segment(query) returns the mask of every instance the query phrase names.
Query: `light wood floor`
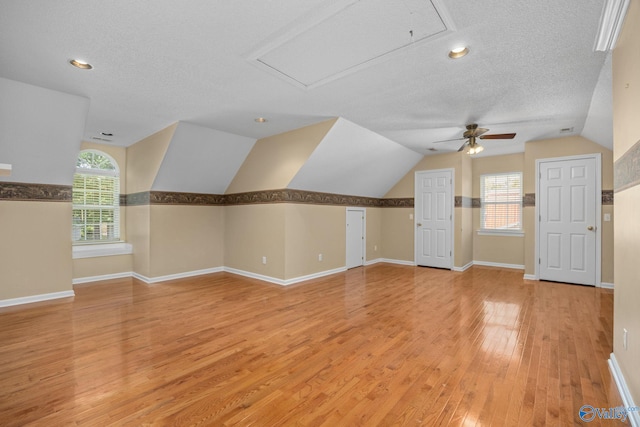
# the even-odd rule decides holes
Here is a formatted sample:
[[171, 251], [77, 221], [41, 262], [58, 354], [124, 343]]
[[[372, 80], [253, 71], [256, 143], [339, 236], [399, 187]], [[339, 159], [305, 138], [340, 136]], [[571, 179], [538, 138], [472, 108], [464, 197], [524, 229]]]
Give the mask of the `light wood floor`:
[[[483, 426], [582, 425], [577, 412], [583, 404], [606, 408], [621, 405], [606, 363], [612, 348], [612, 291], [557, 283], [524, 281], [522, 271], [474, 267], [463, 273], [424, 268], [379, 264], [285, 288], [223, 273], [147, 286], [131, 278], [76, 287], [75, 299], [0, 309], [0, 424], [7, 426], [30, 425], [192, 425], [237, 426], [324, 425], [328, 426], [445, 425]], [[589, 426], [601, 424], [597, 417]]]

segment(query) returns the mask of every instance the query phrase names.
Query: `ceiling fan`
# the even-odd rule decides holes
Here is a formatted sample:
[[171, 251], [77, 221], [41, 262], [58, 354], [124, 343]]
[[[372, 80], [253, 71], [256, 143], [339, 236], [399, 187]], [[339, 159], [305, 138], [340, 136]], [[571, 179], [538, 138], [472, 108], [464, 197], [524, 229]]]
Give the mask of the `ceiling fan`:
[[459, 138], [434, 142], [437, 143], [460, 140], [466, 140], [457, 151], [461, 151], [468, 145], [468, 154], [476, 154], [484, 150], [484, 147], [477, 142], [477, 139], [513, 139], [517, 133], [491, 134], [485, 134], [490, 130], [485, 128], [479, 128], [477, 124], [470, 124], [465, 126], [467, 130], [463, 133], [463, 137]]

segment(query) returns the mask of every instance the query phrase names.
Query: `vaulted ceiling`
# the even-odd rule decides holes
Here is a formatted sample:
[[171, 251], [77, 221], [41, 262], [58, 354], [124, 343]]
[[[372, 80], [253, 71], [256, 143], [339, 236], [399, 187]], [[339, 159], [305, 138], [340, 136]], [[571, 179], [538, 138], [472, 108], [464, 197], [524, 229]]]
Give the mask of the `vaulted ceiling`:
[[[432, 143], [461, 136], [466, 123], [476, 122], [496, 133], [517, 132], [514, 141], [486, 141], [485, 156], [522, 151], [526, 141], [557, 136], [582, 133], [605, 146], [611, 147], [611, 66], [607, 53], [593, 51], [604, 0], [531, 1], [527, 0], [323, 0], [235, 1], [117, 0], [31, 0], [0, 3], [0, 76], [90, 99], [83, 139], [127, 146], [177, 121], [255, 140], [338, 116], [422, 154], [456, 150], [461, 142]], [[449, 49], [459, 45], [468, 46], [470, 53], [459, 60], [448, 58]], [[68, 63], [73, 57], [93, 64], [93, 70], [76, 69]], [[186, 135], [199, 128], [182, 128]], [[256, 117], [266, 117], [266, 123], [255, 122]]]

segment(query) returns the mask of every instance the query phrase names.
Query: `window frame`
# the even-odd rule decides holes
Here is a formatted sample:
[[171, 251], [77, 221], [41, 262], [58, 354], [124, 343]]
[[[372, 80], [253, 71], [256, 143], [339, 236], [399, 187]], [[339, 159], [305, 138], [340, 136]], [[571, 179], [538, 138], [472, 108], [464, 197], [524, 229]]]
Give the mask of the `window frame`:
[[[121, 227], [120, 202], [120, 169], [116, 160], [108, 154], [102, 151], [94, 149], [86, 149], [80, 151], [76, 159], [76, 168], [74, 172], [74, 176], [72, 188], [72, 234], [71, 238], [73, 246], [96, 245], [107, 245], [115, 243], [123, 243], [120, 232]], [[87, 211], [91, 205], [74, 203], [77, 192], [75, 184], [78, 175], [85, 175], [84, 181], [86, 184], [86, 177], [93, 176], [109, 178], [113, 180], [113, 205], [104, 205], [103, 208], [101, 204], [95, 205], [97, 210], [113, 210], [113, 229], [114, 237], [110, 239], [90, 239], [88, 240], [76, 239], [76, 233], [81, 233], [81, 228], [87, 226], [86, 222], [77, 225], [74, 221], [73, 213], [79, 209]], [[106, 158], [114, 168], [113, 170], [109, 169], [82, 168], [77, 165], [78, 161], [83, 153], [92, 153]], [[87, 191], [85, 186], [82, 191]], [[108, 191], [107, 194], [112, 194]]]
[[[489, 173], [480, 175], [480, 227], [478, 231], [478, 235], [491, 235], [514, 236], [524, 236], [523, 221], [523, 204], [522, 200], [523, 192], [523, 173], [520, 171], [514, 171], [512, 172]], [[485, 190], [485, 179], [488, 177], [498, 177], [500, 176], [517, 176], [519, 180], [519, 189], [518, 202], [508, 200], [499, 202], [488, 202]], [[484, 228], [485, 223], [486, 209], [489, 206], [504, 205], [512, 205], [517, 203], [519, 207], [518, 218], [518, 228]]]

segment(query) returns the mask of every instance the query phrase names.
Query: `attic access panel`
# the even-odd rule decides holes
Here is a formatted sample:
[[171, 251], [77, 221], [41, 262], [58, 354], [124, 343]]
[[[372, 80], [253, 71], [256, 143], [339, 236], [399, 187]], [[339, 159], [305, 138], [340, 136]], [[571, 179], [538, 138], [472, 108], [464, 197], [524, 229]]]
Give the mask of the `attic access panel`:
[[417, 43], [432, 39], [454, 29], [453, 24], [440, 0], [340, 0], [331, 7], [307, 15], [250, 55], [249, 59], [261, 68], [284, 79], [297, 86], [309, 89], [319, 86], [384, 60], [389, 55]]

